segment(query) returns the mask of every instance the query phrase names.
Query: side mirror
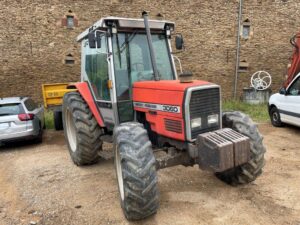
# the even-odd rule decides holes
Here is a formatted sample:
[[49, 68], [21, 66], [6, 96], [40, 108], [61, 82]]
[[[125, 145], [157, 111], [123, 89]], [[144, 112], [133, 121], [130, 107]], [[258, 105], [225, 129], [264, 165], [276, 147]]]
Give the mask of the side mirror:
[[279, 94], [284, 95], [286, 95], [287, 92], [285, 88], [281, 88], [279, 92]]
[[88, 35], [88, 39], [90, 49], [91, 48], [101, 48], [101, 33], [97, 32], [91, 32]]
[[177, 34], [175, 39], [176, 49], [178, 50], [182, 50], [184, 47], [184, 42], [182, 34]]

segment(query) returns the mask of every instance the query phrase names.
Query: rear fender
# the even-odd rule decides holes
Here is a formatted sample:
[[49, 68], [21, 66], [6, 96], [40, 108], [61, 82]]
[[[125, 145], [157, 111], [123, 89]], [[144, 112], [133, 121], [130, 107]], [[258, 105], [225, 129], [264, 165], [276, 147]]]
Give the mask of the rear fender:
[[95, 100], [87, 83], [88, 82], [79, 82], [77, 83], [69, 84], [67, 88], [69, 89], [73, 89], [76, 88], [79, 92], [88, 105], [91, 111], [98, 123], [101, 127], [105, 127], [103, 120], [103, 119], [97, 106], [95, 102]]

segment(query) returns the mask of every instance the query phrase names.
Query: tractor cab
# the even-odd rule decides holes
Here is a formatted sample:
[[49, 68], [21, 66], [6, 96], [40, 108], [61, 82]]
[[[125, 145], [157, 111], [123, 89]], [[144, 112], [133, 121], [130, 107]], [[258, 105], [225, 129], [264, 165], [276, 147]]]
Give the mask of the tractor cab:
[[[153, 49], [155, 56], [151, 55], [148, 39], [143, 19], [133, 19], [113, 17], [107, 17], [100, 20], [84, 32], [78, 36], [77, 41], [81, 43], [82, 53], [81, 80], [86, 81], [89, 85], [104, 121], [106, 127], [111, 129], [116, 125], [125, 122], [134, 120], [134, 115], [132, 93], [134, 83], [143, 81], [164, 80], [177, 80], [177, 75], [171, 48], [171, 34], [174, 29], [174, 23], [167, 21], [153, 20], [149, 20], [148, 24], [151, 31], [151, 38]], [[157, 62], [154, 68], [151, 56]]]

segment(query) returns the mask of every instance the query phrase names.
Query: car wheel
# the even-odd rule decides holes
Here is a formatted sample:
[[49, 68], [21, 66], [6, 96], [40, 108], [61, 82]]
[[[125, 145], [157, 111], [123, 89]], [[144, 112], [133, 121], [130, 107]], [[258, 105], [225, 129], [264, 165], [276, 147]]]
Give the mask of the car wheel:
[[39, 133], [37, 137], [36, 138], [36, 143], [42, 143], [43, 139], [43, 129], [44, 128], [40, 127]]
[[270, 117], [272, 125], [276, 127], [282, 127], [283, 125], [282, 121], [281, 120], [280, 114], [277, 108], [275, 106], [271, 108], [270, 113]]

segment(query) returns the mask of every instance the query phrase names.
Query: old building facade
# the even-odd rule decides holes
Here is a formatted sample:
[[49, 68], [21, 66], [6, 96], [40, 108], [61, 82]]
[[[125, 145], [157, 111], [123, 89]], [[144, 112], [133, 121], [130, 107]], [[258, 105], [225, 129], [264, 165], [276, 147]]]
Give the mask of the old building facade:
[[[201, 0], [160, 0], [156, 1], [142, 0], [87, 0], [83, 1], [75, 0], [54, 0], [50, 1], [42, 0], [31, 1], [27, 0], [0, 0], [0, 97], [19, 95], [23, 96], [28, 95], [41, 102], [41, 83], [52, 83], [78, 81], [80, 77], [80, 44], [75, 42], [76, 36], [100, 18], [106, 16], [140, 17], [142, 9], [149, 11], [152, 18], [160, 14], [166, 19], [176, 22], [177, 32], [182, 33], [185, 39], [186, 51], [178, 55], [183, 64], [184, 70], [189, 70], [193, 72], [195, 78], [207, 80], [220, 84], [226, 99], [232, 97], [235, 74], [239, 4], [239, 0], [217, 0], [213, 1]], [[299, 30], [300, 20], [298, 15], [300, 8], [300, 2], [293, 0], [244, 0], [242, 19], [241, 42], [241, 66], [238, 78], [238, 95], [240, 95], [243, 87], [249, 87], [251, 74], [259, 70], [267, 70], [273, 77], [272, 89], [277, 90], [283, 82], [289, 60], [293, 50], [289, 42], [290, 37]]]

